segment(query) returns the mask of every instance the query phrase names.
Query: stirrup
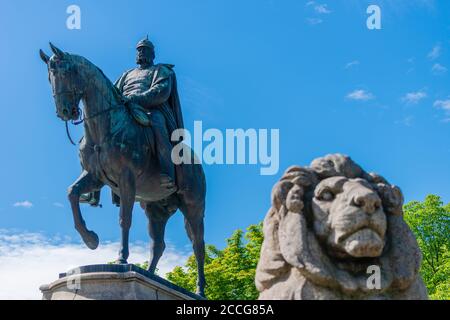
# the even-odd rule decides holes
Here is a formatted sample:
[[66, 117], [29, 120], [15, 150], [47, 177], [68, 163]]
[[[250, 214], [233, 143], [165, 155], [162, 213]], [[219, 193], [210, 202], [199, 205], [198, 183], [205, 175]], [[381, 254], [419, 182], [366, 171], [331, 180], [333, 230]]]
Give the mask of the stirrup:
[[[163, 173], [161, 173], [160, 176], [160, 186], [163, 186], [162, 180], [165, 179], [165, 180], [170, 179], [170, 181], [169, 181], [173, 186], [176, 192], [178, 189], [178, 185], [177, 187], [176, 179], [172, 178], [169, 174]], [[169, 185], [169, 183], [167, 183], [165, 187], [167, 188]]]
[[100, 207], [101, 209], [102, 205], [98, 202], [100, 202], [100, 191], [94, 191], [96, 192], [85, 193], [80, 195], [79, 199], [80, 203], [85, 203], [90, 205], [91, 206], [96, 207]]

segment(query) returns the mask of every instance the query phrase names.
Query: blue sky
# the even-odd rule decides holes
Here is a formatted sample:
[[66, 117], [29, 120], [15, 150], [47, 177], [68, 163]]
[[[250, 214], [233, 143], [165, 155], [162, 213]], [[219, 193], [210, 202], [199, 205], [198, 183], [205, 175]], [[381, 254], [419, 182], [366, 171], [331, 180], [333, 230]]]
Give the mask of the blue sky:
[[[186, 127], [192, 129], [194, 120], [203, 120], [203, 128], [255, 128], [280, 129], [280, 172], [274, 176], [260, 176], [258, 166], [205, 166], [208, 187], [206, 215], [206, 241], [221, 247], [234, 230], [262, 221], [270, 204], [270, 190], [285, 169], [292, 164], [308, 165], [313, 158], [336, 152], [348, 154], [367, 170], [377, 172], [401, 187], [407, 200], [422, 199], [429, 193], [439, 194], [445, 202], [450, 201], [450, 79], [450, 2], [445, 0], [339, 1], [264, 1], [260, 0], [136, 1], [46, 1], [2, 1], [0, 15], [0, 52], [2, 124], [0, 130], [2, 140], [0, 210], [0, 229], [7, 233], [39, 233], [51, 238], [56, 236], [67, 237], [71, 243], [79, 243], [66, 197], [66, 188], [78, 177], [80, 170], [76, 148], [69, 144], [65, 135], [63, 122], [56, 118], [46, 68], [38, 56], [39, 47], [49, 53], [48, 40], [69, 52], [84, 56], [101, 68], [112, 81], [134, 66], [135, 43], [147, 34], [156, 46], [158, 62], [175, 63]], [[118, 210], [110, 205], [109, 189], [103, 190], [103, 209], [84, 207], [83, 212], [89, 227], [99, 234], [101, 241], [115, 242], [119, 239]], [[180, 213], [168, 223], [166, 238], [176, 251], [190, 252]], [[135, 242], [149, 242], [143, 210], [136, 206], [130, 239]], [[368, 30], [366, 9], [369, 4], [378, 4], [382, 11], [382, 30]], [[81, 8], [81, 30], [68, 30], [66, 8], [74, 3]], [[72, 134], [78, 138], [82, 135], [81, 128], [72, 128]]]

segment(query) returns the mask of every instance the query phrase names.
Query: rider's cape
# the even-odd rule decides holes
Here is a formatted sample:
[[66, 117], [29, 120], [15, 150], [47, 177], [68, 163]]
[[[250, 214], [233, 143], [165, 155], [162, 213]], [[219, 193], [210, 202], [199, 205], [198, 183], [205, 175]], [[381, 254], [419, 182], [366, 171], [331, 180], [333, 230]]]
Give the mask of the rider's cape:
[[[167, 121], [169, 134], [171, 135], [174, 130], [179, 129], [183, 129], [184, 126], [180, 102], [177, 87], [177, 82], [175, 73], [173, 70], [174, 65], [170, 64], [158, 64], [153, 79], [154, 84], [165, 79], [170, 76], [171, 80], [171, 91], [170, 95], [168, 99], [168, 103], [171, 110], [171, 114], [167, 114], [167, 110], [162, 109]], [[170, 71], [169, 73], [162, 71], [162, 67], [167, 67]]]

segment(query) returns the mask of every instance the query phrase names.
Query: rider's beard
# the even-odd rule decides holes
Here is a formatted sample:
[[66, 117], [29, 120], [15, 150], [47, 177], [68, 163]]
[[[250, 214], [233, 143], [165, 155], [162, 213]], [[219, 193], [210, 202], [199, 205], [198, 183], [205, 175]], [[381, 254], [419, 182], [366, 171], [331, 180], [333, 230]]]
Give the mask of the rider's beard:
[[148, 57], [144, 56], [140, 56], [138, 55], [136, 59], [136, 63], [141, 66], [153, 65], [152, 64], [152, 60]]

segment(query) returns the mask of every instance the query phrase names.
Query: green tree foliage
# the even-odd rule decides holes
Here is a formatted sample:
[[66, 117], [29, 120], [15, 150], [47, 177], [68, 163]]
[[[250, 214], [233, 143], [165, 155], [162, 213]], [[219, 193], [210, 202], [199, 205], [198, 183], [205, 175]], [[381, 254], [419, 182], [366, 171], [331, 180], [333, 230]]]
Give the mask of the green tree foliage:
[[[233, 234], [227, 241], [226, 249], [220, 250], [211, 245], [206, 245], [205, 270], [205, 274], [207, 285], [205, 293], [209, 300], [234, 300], [238, 299], [247, 300], [253, 300], [258, 297], [258, 293], [254, 283], [255, 273], [256, 267], [259, 259], [260, 249], [263, 241], [262, 224], [248, 226], [246, 234], [241, 230], [237, 230]], [[185, 267], [175, 267], [173, 271], [167, 274], [167, 279], [175, 284], [195, 292], [197, 275], [197, 266], [193, 254], [188, 260]]]
[[404, 206], [404, 216], [406, 221], [414, 233], [421, 249], [423, 256], [421, 274], [426, 285], [431, 299], [442, 299], [446, 300], [450, 299], [450, 203], [444, 206], [439, 196], [433, 195], [428, 195], [423, 202], [415, 201], [410, 202]]

